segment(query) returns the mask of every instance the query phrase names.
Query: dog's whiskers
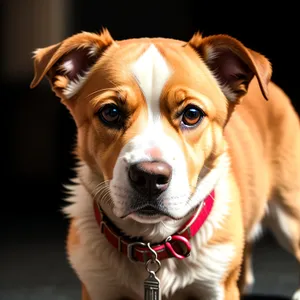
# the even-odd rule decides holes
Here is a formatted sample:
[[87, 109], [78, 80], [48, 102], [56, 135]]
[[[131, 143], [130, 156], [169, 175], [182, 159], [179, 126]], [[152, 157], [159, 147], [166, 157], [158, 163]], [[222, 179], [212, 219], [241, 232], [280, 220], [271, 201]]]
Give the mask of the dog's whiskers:
[[93, 191], [92, 192], [93, 197], [94, 199], [99, 196], [104, 192], [105, 192], [109, 189], [109, 185], [107, 184], [111, 181], [110, 180], [106, 180], [97, 185]]
[[94, 191], [93, 196], [95, 199], [97, 197], [107, 190], [108, 187], [104, 186]]
[[102, 204], [107, 205], [112, 208], [113, 207], [113, 203], [110, 196], [110, 193], [109, 192], [105, 194], [101, 199]]
[[106, 91], [113, 91], [113, 90], [117, 92], [121, 91], [121, 88], [116, 85], [112, 80], [106, 79], [112, 84], [113, 88], [111, 87], [107, 88], [99, 89], [88, 94], [84, 99], [85, 99], [96, 94]]
[[113, 205], [110, 195], [110, 191], [108, 183], [110, 182], [110, 180], [106, 180], [97, 185], [97, 186], [94, 191], [94, 194], [93, 199], [97, 201], [97, 202], [100, 201], [104, 204], [108, 204], [111, 208]]

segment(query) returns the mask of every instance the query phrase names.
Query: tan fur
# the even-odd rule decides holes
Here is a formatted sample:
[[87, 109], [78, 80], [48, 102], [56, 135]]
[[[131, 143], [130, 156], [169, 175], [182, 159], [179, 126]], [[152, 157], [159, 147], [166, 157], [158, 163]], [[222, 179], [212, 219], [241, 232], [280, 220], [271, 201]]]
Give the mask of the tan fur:
[[[276, 203], [284, 213], [285, 225], [291, 235], [284, 245], [300, 262], [300, 138], [299, 120], [288, 98], [278, 86], [269, 82], [271, 75], [271, 67], [266, 58], [255, 52], [246, 48], [239, 42], [230, 37], [218, 36], [204, 38], [198, 33], [187, 43], [170, 39], [134, 39], [122, 41], [113, 41], [107, 30], [100, 35], [87, 33], [81, 33], [66, 40], [61, 43], [38, 51], [35, 58], [35, 76], [31, 87], [35, 87], [46, 73], [54, 91], [68, 108], [77, 125], [77, 156], [105, 180], [112, 178], [114, 166], [121, 150], [133, 137], [143, 131], [146, 125], [147, 107], [140, 89], [130, 74], [129, 66], [145, 51], [150, 44], [154, 44], [175, 71], [165, 86], [161, 98], [161, 106], [163, 129], [179, 146], [187, 162], [189, 184], [195, 188], [204, 161], [209, 168], [214, 168], [216, 158], [226, 151], [231, 159], [231, 169], [228, 179], [231, 198], [229, 213], [224, 219], [222, 228], [215, 230], [207, 245], [231, 243], [235, 248], [235, 254], [222, 281], [226, 300], [239, 299], [240, 292], [237, 283], [240, 274], [244, 251], [250, 248], [244, 246], [250, 233], [256, 224], [262, 222], [276, 233], [281, 231], [277, 218], [266, 213], [269, 203]], [[228, 103], [214, 76], [206, 66], [212, 62], [214, 51], [219, 48], [230, 47], [255, 75], [248, 88], [244, 81], [237, 82], [238, 98]], [[54, 66], [65, 54], [82, 47], [87, 48], [93, 46], [98, 47], [100, 59], [93, 65], [88, 79], [76, 95], [68, 99], [61, 92], [69, 83], [67, 76], [57, 75]], [[104, 103], [117, 103], [125, 108], [130, 117], [125, 134], [107, 129], [97, 118], [96, 113]], [[181, 105], [191, 103], [199, 105], [207, 115], [203, 122], [195, 129], [184, 133], [179, 130], [178, 120], [172, 115]], [[68, 256], [72, 256], [72, 250], [82, 243], [73, 219], [70, 225], [67, 247]], [[82, 282], [82, 300], [92, 300]], [[246, 258], [243, 270], [243, 277], [249, 270], [249, 257]], [[243, 290], [246, 280], [242, 277], [240, 290]], [[233, 100], [234, 96], [229, 90], [227, 97]], [[191, 295], [185, 294], [180, 299]]]

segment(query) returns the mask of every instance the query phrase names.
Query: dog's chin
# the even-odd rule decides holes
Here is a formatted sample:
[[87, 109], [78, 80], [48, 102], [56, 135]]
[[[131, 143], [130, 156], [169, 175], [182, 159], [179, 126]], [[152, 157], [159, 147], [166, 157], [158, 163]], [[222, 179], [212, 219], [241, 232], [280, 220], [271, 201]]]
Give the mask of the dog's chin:
[[157, 214], [150, 215], [138, 213], [137, 211], [126, 216], [124, 219], [130, 219], [135, 221], [139, 223], [146, 224], [155, 224], [169, 220], [171, 220], [171, 218], [165, 215]]
[[122, 219], [130, 219], [143, 224], [155, 224], [160, 222], [164, 222], [170, 220], [176, 220], [171, 215], [164, 211], [150, 207], [146, 206], [141, 209], [131, 211], [131, 212], [122, 217]]

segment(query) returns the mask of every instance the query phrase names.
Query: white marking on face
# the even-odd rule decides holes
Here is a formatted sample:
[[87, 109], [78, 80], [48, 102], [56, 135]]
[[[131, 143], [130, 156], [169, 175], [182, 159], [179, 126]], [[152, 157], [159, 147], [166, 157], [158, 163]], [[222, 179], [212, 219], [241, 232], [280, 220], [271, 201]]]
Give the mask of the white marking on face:
[[154, 122], [152, 123], [158, 122], [160, 115], [160, 105], [159, 107], [161, 93], [165, 84], [171, 75], [171, 71], [166, 61], [155, 46], [152, 43], [150, 46], [132, 66], [132, 72], [134, 75], [136, 80], [142, 91], [148, 106], [148, 119], [149, 123]]

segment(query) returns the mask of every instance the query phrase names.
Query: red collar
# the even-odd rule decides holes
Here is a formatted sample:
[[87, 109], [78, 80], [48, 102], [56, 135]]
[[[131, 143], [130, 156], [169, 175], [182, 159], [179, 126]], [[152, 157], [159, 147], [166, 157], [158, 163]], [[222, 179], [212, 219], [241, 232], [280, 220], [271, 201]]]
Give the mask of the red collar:
[[[191, 251], [191, 245], [189, 241], [199, 230], [207, 218], [213, 206], [214, 200], [214, 191], [212, 191], [201, 204], [200, 206], [194, 214], [184, 225], [178, 232], [170, 236], [164, 241], [161, 243], [155, 244], [151, 244], [151, 248], [157, 253], [157, 259], [160, 261], [164, 259], [173, 257], [181, 259], [188, 257]], [[154, 255], [147, 244], [140, 239], [135, 239], [125, 236], [108, 218], [104, 213], [100, 206], [94, 200], [94, 211], [97, 222], [102, 232], [113, 247], [114, 246], [120, 252], [124, 254], [132, 261], [137, 261], [145, 263]]]

